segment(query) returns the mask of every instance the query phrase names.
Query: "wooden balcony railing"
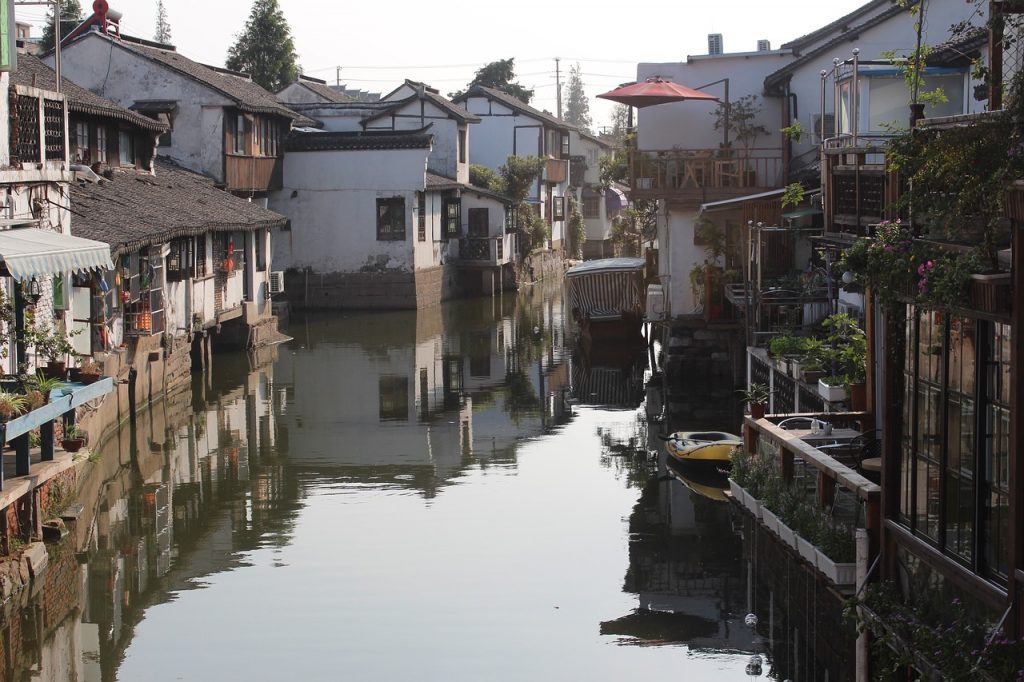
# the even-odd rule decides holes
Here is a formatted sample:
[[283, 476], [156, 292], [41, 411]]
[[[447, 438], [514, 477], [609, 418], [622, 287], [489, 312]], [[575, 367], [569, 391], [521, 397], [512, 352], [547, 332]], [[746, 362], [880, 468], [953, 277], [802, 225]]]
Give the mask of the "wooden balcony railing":
[[560, 159], [547, 159], [545, 165], [543, 176], [543, 180], [547, 182], [556, 183], [566, 182], [569, 177], [569, 161]]
[[460, 239], [459, 252], [459, 261], [465, 263], [497, 265], [504, 261], [505, 251], [505, 234], [491, 237], [473, 237]]
[[656, 152], [630, 149], [630, 175], [633, 198], [671, 198], [704, 202], [734, 197], [784, 186], [784, 177], [781, 149], [758, 149], [745, 150], [677, 149]]
[[271, 191], [281, 189], [283, 176], [283, 159], [279, 157], [269, 157], [247, 156], [228, 154], [225, 158], [225, 176], [226, 188], [230, 191]]

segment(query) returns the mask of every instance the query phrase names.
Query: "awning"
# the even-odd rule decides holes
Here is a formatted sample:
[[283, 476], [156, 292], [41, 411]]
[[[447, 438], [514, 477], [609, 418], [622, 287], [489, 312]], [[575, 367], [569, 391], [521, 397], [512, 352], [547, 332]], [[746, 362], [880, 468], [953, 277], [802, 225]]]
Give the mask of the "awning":
[[606, 212], [610, 214], [620, 211], [628, 207], [628, 200], [625, 193], [621, 190], [615, 187], [608, 187], [605, 194]]
[[69, 272], [74, 273], [96, 269], [113, 269], [109, 245], [101, 242], [56, 232], [32, 228], [17, 228], [0, 231], [0, 261], [6, 268], [7, 274], [19, 282], [35, 276]]

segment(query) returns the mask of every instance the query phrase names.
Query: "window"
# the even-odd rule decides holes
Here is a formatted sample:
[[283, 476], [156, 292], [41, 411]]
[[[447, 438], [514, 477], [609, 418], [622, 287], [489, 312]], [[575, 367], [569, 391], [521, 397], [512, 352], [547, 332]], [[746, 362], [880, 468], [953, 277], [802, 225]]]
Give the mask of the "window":
[[158, 147], [168, 147], [172, 145], [172, 132], [169, 130], [160, 135], [158, 139]]
[[75, 144], [74, 157], [76, 161], [88, 164], [90, 162], [89, 133], [89, 126], [87, 122], [77, 122], [74, 127], [75, 133]]
[[468, 236], [476, 238], [484, 238], [488, 236], [489, 231], [488, 227], [489, 217], [489, 210], [485, 207], [480, 208], [472, 208], [468, 209]]
[[98, 125], [96, 128], [96, 155], [95, 162], [103, 163], [107, 163], [107, 130], [105, 125]]
[[1008, 567], [1007, 539], [1009, 530], [1009, 325], [908, 307], [904, 348], [898, 522], [973, 572], [1005, 586]]
[[560, 141], [560, 158], [564, 159], [568, 159], [570, 156], [570, 137], [568, 133], [562, 133]]
[[120, 164], [124, 166], [135, 166], [134, 137], [130, 131], [119, 131], [119, 148]]
[[165, 272], [167, 282], [177, 282], [186, 279], [190, 276], [190, 266], [192, 258], [192, 248], [194, 240], [191, 238], [176, 239], [171, 241], [169, 251], [166, 259]]
[[245, 154], [245, 138], [246, 122], [244, 114], [237, 114], [235, 118], [234, 137], [234, 153], [239, 154]]
[[458, 163], [466, 163], [467, 132], [464, 128], [458, 131]]
[[443, 225], [442, 235], [444, 239], [457, 238], [461, 232], [461, 200], [457, 197], [449, 197], [444, 199], [442, 203]]
[[418, 240], [422, 242], [426, 241], [426, 192], [417, 192], [417, 213], [418, 235]]
[[256, 269], [262, 271], [266, 270], [267, 265], [266, 260], [266, 242], [269, 231], [264, 228], [253, 233], [255, 255], [256, 265]]
[[52, 294], [53, 308], [55, 311], [67, 309], [67, 299], [65, 283], [65, 278], [63, 274], [55, 274], [52, 279]]
[[200, 235], [194, 238], [194, 259], [195, 263], [194, 267], [195, 273], [195, 277], [205, 277], [208, 271], [207, 266], [207, 260], [206, 235]]
[[595, 219], [600, 217], [600, 196], [588, 196], [584, 195], [582, 202], [582, 217], [585, 219]]
[[505, 230], [506, 234], [513, 233], [516, 231], [517, 223], [516, 208], [512, 205], [505, 205]]
[[552, 197], [552, 219], [555, 221], [560, 221], [564, 220], [565, 214], [565, 197], [556, 197]]
[[377, 199], [377, 240], [382, 241], [401, 241], [405, 239], [405, 199], [401, 197], [392, 197], [388, 198]]

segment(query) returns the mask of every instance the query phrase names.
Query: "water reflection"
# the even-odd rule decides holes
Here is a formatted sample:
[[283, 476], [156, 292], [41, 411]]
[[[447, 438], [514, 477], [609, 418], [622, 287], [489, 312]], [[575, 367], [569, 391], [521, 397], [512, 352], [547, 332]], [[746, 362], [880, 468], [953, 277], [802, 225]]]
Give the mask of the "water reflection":
[[675, 680], [681, 673], [703, 680], [735, 680], [752, 651], [770, 652], [741, 620], [766, 595], [748, 577], [752, 556], [743, 543], [732, 506], [720, 500], [722, 481], [668, 468], [657, 435], [666, 425], [649, 425], [640, 401], [652, 379], [644, 344], [615, 358], [574, 356], [559, 289], [537, 289], [519, 296], [468, 301], [415, 313], [315, 315], [291, 321], [292, 342], [258, 357], [217, 356], [213, 373], [126, 425], [85, 472], [89, 491], [73, 545], [84, 549], [52, 557], [43, 599], [27, 601], [26, 617], [7, 621], [4, 650], [7, 680], [31, 675], [46, 680], [274, 679], [286, 675], [303, 679], [614, 679]]

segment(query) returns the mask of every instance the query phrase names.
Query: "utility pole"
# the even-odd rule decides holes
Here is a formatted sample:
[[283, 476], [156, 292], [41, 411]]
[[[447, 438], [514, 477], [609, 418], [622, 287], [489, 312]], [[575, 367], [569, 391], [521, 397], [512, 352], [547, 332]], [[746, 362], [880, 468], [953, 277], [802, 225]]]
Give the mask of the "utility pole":
[[557, 117], [561, 120], [562, 114], [562, 94], [560, 78], [560, 58], [556, 57], [554, 58], [556, 65], [556, 87], [557, 109]]
[[336, 66], [336, 85], [340, 87], [340, 80], [341, 66], [339, 65], [340, 66]]

